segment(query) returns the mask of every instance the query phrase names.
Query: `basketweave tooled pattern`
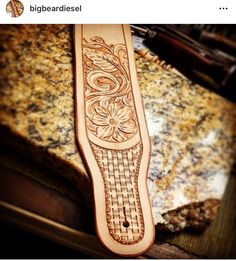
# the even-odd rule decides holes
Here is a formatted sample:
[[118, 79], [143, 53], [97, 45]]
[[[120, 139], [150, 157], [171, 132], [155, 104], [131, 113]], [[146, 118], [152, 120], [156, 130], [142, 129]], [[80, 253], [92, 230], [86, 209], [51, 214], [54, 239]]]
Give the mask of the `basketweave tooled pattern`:
[[138, 242], [143, 238], [144, 232], [144, 226], [142, 210], [138, 190], [138, 175], [143, 148], [140, 142], [131, 148], [123, 150], [114, 150], [102, 148], [92, 143], [90, 143], [99, 167], [101, 171], [104, 182], [106, 203], [106, 215], [109, 232], [112, 237], [117, 241], [123, 244], [134, 244]]
[[140, 135], [132, 90], [127, 51], [125, 44], [108, 44], [100, 37], [95, 36], [88, 41], [83, 38], [83, 70], [85, 82], [84, 86], [85, 90], [85, 107], [86, 123], [90, 144], [103, 178], [105, 190], [106, 218], [109, 232], [113, 239], [123, 244], [134, 244], [140, 241], [144, 235], [144, 226], [143, 217], [138, 189], [138, 177], [142, 153], [143, 149], [140, 140]]

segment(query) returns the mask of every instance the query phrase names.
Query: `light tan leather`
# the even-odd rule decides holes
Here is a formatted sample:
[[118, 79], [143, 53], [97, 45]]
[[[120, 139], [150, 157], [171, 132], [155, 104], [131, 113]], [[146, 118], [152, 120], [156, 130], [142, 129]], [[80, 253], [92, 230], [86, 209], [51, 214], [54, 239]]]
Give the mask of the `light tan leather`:
[[154, 239], [154, 228], [147, 190], [146, 183], [150, 154], [150, 144], [137, 77], [130, 31], [128, 25], [75, 25], [75, 32], [76, 94], [76, 120], [77, 130], [76, 135], [84, 160], [93, 182], [97, 235], [106, 247], [117, 254], [128, 256], [140, 255], [150, 247]]

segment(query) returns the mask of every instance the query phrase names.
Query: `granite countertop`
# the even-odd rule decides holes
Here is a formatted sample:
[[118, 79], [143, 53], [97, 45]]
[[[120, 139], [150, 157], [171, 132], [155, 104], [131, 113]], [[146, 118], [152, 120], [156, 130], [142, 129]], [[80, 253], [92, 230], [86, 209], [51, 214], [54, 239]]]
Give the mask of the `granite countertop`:
[[[161, 229], [176, 231], [188, 226], [200, 228], [205, 226], [215, 215], [226, 186], [233, 165], [236, 148], [235, 144], [236, 124], [236, 105], [213, 93], [199, 86], [195, 85], [171, 69], [166, 69], [159, 65], [136, 55], [137, 72], [144, 104], [149, 131], [152, 141], [152, 154], [148, 180], [148, 185], [155, 223]], [[23, 25], [17, 26], [7, 25], [0, 28], [0, 128], [8, 133], [4, 138], [0, 131], [0, 138], [5, 139], [10, 144], [73, 181], [83, 194], [85, 198], [91, 199], [90, 181], [85, 169], [75, 142], [74, 127], [73, 74], [73, 56], [72, 25]]]

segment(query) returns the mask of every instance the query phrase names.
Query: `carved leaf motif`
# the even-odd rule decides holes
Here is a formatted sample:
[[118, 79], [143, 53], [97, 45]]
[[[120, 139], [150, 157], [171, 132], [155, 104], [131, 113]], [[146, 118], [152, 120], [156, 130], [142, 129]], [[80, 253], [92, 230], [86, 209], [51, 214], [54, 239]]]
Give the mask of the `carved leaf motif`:
[[104, 44], [105, 43], [103, 39], [101, 37], [95, 36], [96, 37], [92, 37], [91, 40], [92, 41], [99, 43], [103, 43]]
[[83, 54], [86, 59], [85, 66], [86, 70], [86, 85], [89, 90], [86, 94], [86, 108], [87, 124], [89, 129], [96, 137], [109, 142], [123, 142], [134, 136], [137, 131], [138, 126], [132, 98], [129, 72], [128, 65], [127, 50], [123, 44], [107, 45], [103, 39], [95, 36], [89, 42], [84, 39], [83, 44]]
[[88, 58], [92, 60], [94, 64], [104, 71], [107, 72], [115, 72], [119, 69], [117, 68], [119, 65], [119, 59], [113, 55], [95, 50], [86, 48], [84, 52], [84, 53]]

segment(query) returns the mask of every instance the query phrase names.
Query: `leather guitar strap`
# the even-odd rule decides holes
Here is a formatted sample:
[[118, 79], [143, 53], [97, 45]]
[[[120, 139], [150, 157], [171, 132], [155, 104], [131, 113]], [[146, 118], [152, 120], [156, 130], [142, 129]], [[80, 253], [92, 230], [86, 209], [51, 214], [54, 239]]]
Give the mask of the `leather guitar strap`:
[[150, 144], [137, 77], [130, 30], [128, 25], [75, 25], [75, 47], [76, 84], [75, 88], [76, 120], [76, 138], [86, 166], [92, 180], [95, 205], [95, 215], [97, 235], [101, 242], [114, 253], [126, 256], [134, 256], [142, 254], [152, 245], [154, 238], [154, 228], [146, 183], [150, 154]]

